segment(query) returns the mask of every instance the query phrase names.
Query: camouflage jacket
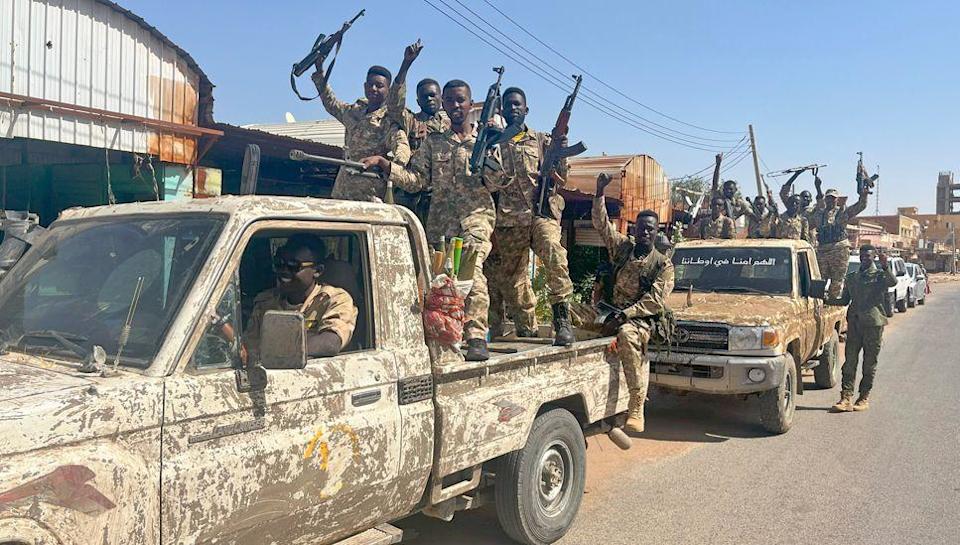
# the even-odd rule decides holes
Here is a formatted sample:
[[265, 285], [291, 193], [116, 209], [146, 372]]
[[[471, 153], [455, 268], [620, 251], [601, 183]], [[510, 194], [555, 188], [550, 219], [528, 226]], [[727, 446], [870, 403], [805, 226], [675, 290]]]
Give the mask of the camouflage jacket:
[[[396, 163], [392, 166], [390, 178], [397, 187], [409, 192], [432, 191], [432, 202], [426, 225], [427, 239], [432, 243], [437, 243], [443, 235], [448, 238], [458, 236], [478, 222], [492, 230], [496, 217], [492, 195], [488, 187], [497, 187], [503, 184], [504, 172], [485, 170], [483, 176], [470, 174], [469, 162], [476, 138], [475, 134], [463, 140], [450, 129], [441, 133], [429, 134], [406, 168]], [[498, 155], [499, 151], [495, 148], [494, 153]]]
[[328, 331], [336, 333], [341, 340], [341, 348], [350, 342], [357, 322], [358, 310], [348, 292], [335, 286], [318, 284], [303, 304], [289, 304], [281, 293], [275, 288], [264, 291], [256, 296], [252, 313], [243, 336], [248, 349], [255, 354], [259, 352], [260, 329], [263, 317], [268, 310], [296, 310], [304, 314], [306, 330], [313, 333], [322, 333]]
[[736, 238], [736, 226], [734, 220], [725, 216], [721, 216], [716, 219], [709, 217], [702, 218], [695, 227], [695, 231], [701, 239], [731, 239]]
[[862, 326], [881, 326], [886, 324], [887, 320], [884, 308], [884, 303], [889, 288], [896, 286], [897, 282], [890, 266], [882, 270], [872, 263], [866, 270], [856, 270], [846, 274], [842, 293], [840, 298], [835, 300], [827, 300], [827, 304], [837, 306], [849, 305], [847, 311], [847, 322], [856, 322]]
[[809, 228], [807, 219], [803, 214], [798, 212], [796, 215], [784, 214], [779, 217], [777, 228], [777, 238], [801, 240], [810, 240]]
[[[339, 101], [330, 86], [326, 85], [320, 93], [321, 100], [327, 112], [343, 124], [345, 129], [344, 150], [345, 159], [355, 161], [371, 156], [380, 155], [404, 165], [409, 161], [411, 153], [406, 134], [399, 126], [388, 118], [386, 106], [367, 113], [367, 100], [362, 98], [351, 104]], [[385, 182], [369, 178], [351, 175], [342, 169], [338, 174], [334, 189], [334, 198], [370, 201], [384, 196]]]
[[[551, 140], [550, 135], [532, 130], [525, 127], [523, 131], [514, 138], [501, 145], [504, 172], [507, 177], [506, 186], [499, 190], [497, 209], [497, 225], [501, 227], [530, 225], [533, 220], [532, 205], [543, 155]], [[560, 218], [564, 207], [562, 195], [554, 194], [550, 199], [550, 205], [555, 217]], [[562, 179], [566, 176], [566, 161], [563, 161], [557, 172]]]
[[773, 238], [776, 236], [777, 216], [777, 210], [771, 206], [763, 214], [757, 213], [752, 206], [747, 213], [747, 229], [748, 237], [757, 239], [762, 238]]
[[867, 202], [865, 198], [861, 198], [850, 207], [835, 206], [831, 209], [827, 209], [825, 204], [820, 199], [809, 220], [811, 229], [816, 229], [819, 244], [828, 244], [848, 241], [846, 227], [848, 223], [866, 208]]
[[635, 255], [635, 245], [632, 238], [618, 232], [608, 218], [604, 197], [600, 195], [593, 198], [592, 221], [594, 227], [600, 234], [615, 267], [615, 273], [612, 304], [621, 309], [628, 318], [653, 318], [664, 314], [667, 310], [665, 300], [674, 287], [674, 269], [671, 261], [655, 249], [651, 249], [648, 254], [641, 256]]
[[406, 133], [411, 151], [417, 151], [428, 134], [435, 132], [443, 132], [450, 127], [449, 119], [443, 109], [433, 116], [429, 116], [423, 112], [414, 113], [406, 107], [406, 83], [395, 84], [391, 86], [386, 100], [388, 117]]

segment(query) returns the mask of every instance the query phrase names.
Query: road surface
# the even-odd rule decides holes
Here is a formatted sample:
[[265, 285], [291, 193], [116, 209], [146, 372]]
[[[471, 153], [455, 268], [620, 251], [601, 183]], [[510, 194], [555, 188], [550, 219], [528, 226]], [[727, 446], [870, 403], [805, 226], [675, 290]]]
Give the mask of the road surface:
[[[827, 411], [839, 396], [839, 388], [815, 391], [811, 376], [804, 377], [808, 390], [799, 399], [793, 430], [781, 436], [765, 435], [756, 416], [756, 401], [656, 395], [647, 406], [647, 433], [628, 452], [619, 451], [605, 436], [590, 439], [587, 492], [574, 528], [560, 543], [564, 545], [718, 544], [808, 544], [813, 545], [960, 544], [960, 326], [960, 283], [937, 284], [926, 305], [895, 316], [886, 332], [869, 412], [836, 414]], [[397, 524], [419, 533], [410, 545], [505, 545], [513, 543], [500, 532], [492, 508], [457, 514], [452, 524], [417, 515]]]

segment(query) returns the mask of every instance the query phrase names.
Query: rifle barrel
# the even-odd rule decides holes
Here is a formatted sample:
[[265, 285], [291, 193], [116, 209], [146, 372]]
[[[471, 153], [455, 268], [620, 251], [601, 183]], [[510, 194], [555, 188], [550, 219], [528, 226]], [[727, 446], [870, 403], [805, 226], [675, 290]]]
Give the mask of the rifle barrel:
[[348, 169], [352, 174], [370, 178], [382, 179], [380, 175], [366, 170], [363, 163], [310, 154], [298, 149], [292, 149], [289, 154], [290, 159], [294, 161], [305, 162], [311, 162], [332, 165]]

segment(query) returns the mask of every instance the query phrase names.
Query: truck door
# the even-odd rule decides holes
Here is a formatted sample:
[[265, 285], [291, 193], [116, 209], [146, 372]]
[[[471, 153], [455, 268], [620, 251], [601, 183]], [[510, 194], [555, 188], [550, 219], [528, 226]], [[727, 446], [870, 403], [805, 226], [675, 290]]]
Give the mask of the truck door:
[[[380, 347], [375, 319], [376, 294], [371, 288], [371, 231], [369, 226], [273, 221], [258, 223], [244, 235], [198, 324], [179, 369], [167, 380], [162, 436], [162, 534], [165, 542], [236, 544], [301, 542], [342, 537], [380, 517], [379, 507], [393, 496], [398, 478], [400, 430], [395, 356]], [[238, 383], [243, 327], [250, 311], [252, 297], [274, 286], [272, 255], [291, 234], [305, 232], [322, 240], [326, 247], [326, 268], [320, 280], [350, 292], [360, 312], [352, 340], [337, 357], [310, 360], [305, 369], [270, 370], [265, 391], [245, 393]]]
[[814, 334], [806, 333], [810, 329], [802, 328], [802, 347], [804, 356], [812, 356], [818, 347], [822, 345], [824, 336], [823, 325], [823, 301], [809, 296], [811, 279], [819, 278], [819, 269], [813, 259], [811, 250], [800, 250], [798, 254], [798, 273], [799, 293], [805, 314], [804, 319], [813, 319], [816, 326]]

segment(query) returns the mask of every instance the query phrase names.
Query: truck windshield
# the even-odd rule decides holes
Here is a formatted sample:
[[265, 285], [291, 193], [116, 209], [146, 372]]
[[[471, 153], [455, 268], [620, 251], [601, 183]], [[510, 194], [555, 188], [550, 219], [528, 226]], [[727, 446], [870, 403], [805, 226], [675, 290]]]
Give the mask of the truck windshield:
[[790, 248], [746, 248], [692, 247], [690, 248], [677, 248], [672, 259], [676, 274], [675, 290], [687, 289], [691, 286], [698, 291], [720, 291], [771, 294], [792, 294], [792, 262]]
[[[124, 325], [130, 320], [131, 329], [121, 352], [120, 364], [146, 368], [156, 355], [168, 328], [223, 226], [224, 218], [216, 216], [180, 216], [161, 218], [130, 217], [69, 222], [56, 227], [0, 281], [0, 341], [6, 349], [36, 354], [54, 354], [80, 359], [96, 345], [103, 346], [111, 363], [118, 350]], [[139, 290], [138, 303], [132, 303]]]

